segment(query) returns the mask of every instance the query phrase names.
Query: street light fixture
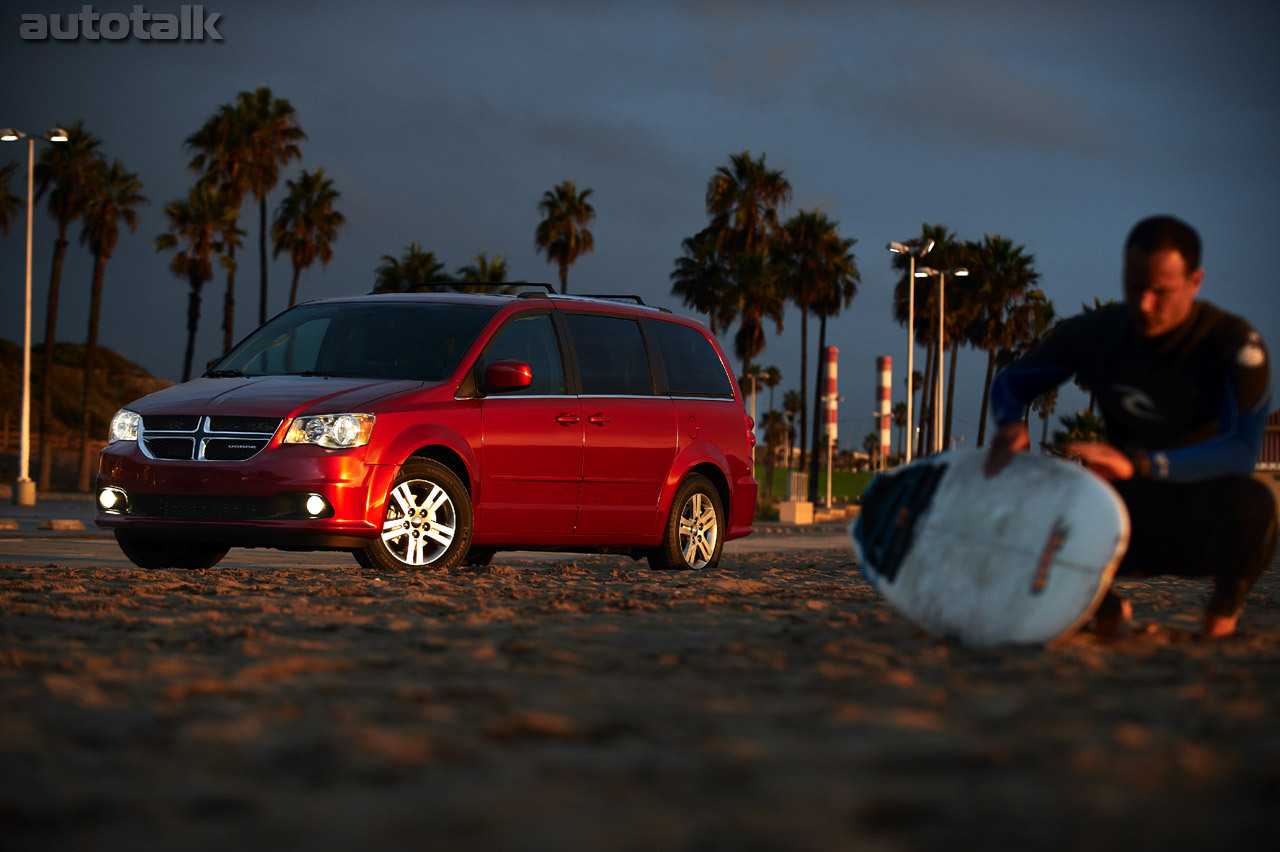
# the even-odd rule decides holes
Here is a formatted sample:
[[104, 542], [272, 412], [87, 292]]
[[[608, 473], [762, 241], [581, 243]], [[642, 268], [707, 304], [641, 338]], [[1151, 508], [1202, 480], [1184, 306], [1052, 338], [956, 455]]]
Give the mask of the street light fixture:
[[937, 366], [937, 378], [934, 390], [935, 415], [933, 429], [932, 452], [937, 453], [943, 451], [942, 425], [943, 421], [943, 407], [941, 403], [943, 388], [943, 366], [945, 346], [944, 331], [944, 293], [946, 276], [965, 277], [969, 275], [968, 268], [956, 267], [943, 271], [939, 271], [929, 267], [923, 267], [915, 273], [915, 277], [937, 277], [939, 282], [938, 287], [938, 338], [936, 362]]
[[[935, 241], [931, 239], [926, 242], [912, 246], [899, 242], [889, 242], [885, 247], [892, 253], [907, 255], [910, 263], [908, 305], [908, 317], [907, 402], [906, 418], [909, 431], [913, 423], [913, 402], [914, 390], [913, 386], [914, 324], [914, 291], [915, 265], [916, 258], [926, 254], [935, 246]], [[904, 463], [908, 463], [912, 460], [913, 441], [908, 441], [905, 454]]]
[[[30, 455], [30, 396], [31, 340], [32, 266], [34, 204], [34, 148], [35, 136], [11, 128], [0, 131], [0, 141], [11, 142], [26, 138], [28, 159], [27, 180], [27, 211], [25, 277], [23, 359], [22, 390], [18, 479], [14, 486], [13, 503], [22, 506], [34, 506], [36, 502], [36, 483], [29, 478]], [[42, 137], [52, 142], [68, 142], [68, 133], [61, 128], [53, 128]]]

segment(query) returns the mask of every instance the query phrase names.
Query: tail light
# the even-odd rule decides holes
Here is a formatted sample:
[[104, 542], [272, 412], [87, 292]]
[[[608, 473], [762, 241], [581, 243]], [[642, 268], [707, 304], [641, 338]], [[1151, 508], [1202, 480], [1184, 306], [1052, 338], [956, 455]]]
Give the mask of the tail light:
[[757, 438], [755, 434], [755, 420], [749, 415], [744, 415], [745, 425], [749, 447], [753, 449], [757, 443]]

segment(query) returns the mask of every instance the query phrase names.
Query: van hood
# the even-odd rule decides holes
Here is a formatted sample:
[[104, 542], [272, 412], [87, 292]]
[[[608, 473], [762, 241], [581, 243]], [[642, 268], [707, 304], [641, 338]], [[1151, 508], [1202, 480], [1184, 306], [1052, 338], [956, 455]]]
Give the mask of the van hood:
[[398, 381], [357, 378], [299, 376], [259, 376], [246, 378], [202, 378], [161, 390], [133, 402], [126, 407], [140, 414], [174, 414], [247, 416], [283, 418], [306, 413], [339, 413], [364, 411], [377, 400], [429, 386], [423, 382], [404, 380]]

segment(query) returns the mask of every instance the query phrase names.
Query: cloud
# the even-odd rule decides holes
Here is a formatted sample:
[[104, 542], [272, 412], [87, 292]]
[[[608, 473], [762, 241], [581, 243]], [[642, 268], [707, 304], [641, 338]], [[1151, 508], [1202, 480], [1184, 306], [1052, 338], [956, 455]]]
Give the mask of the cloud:
[[961, 141], [987, 149], [1054, 152], [1093, 159], [1109, 157], [1118, 150], [1116, 127], [1104, 112], [1081, 95], [976, 51], [944, 46], [924, 54], [918, 53], [886, 75], [841, 70], [816, 89], [829, 108], [842, 112], [851, 110], [925, 140], [945, 139], [949, 145]]

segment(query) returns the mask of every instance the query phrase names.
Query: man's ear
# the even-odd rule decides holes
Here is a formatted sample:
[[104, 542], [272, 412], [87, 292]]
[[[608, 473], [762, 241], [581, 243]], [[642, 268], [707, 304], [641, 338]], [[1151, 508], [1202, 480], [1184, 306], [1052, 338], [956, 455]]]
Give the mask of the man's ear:
[[1197, 268], [1189, 277], [1189, 282], [1193, 291], [1193, 296], [1197, 294], [1204, 277], [1204, 272], [1203, 268]]

